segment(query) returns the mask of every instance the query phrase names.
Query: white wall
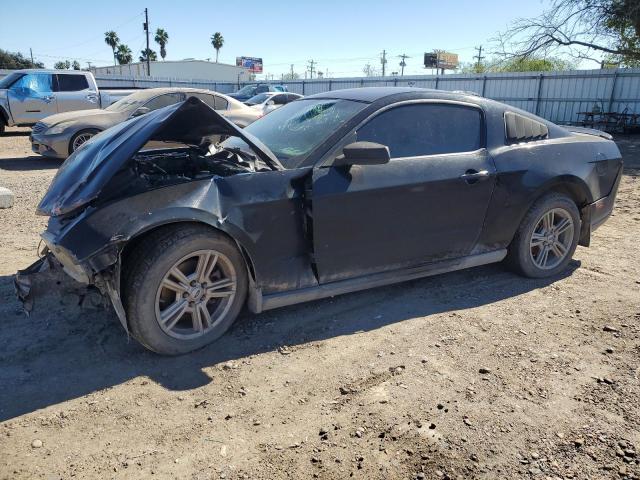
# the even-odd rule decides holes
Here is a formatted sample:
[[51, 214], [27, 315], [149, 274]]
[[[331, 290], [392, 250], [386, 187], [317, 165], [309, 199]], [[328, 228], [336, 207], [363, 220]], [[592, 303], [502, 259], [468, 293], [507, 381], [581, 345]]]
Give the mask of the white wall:
[[[215, 81], [220, 82], [237, 82], [240, 73], [240, 81], [245, 81], [249, 80], [249, 74], [246, 69], [233, 65], [197, 60], [187, 60], [185, 61], [164, 61], [150, 62], [151, 76], [190, 80], [194, 79]], [[132, 63], [134, 64], [91, 68], [95, 75], [122, 75], [140, 77], [146, 76], [146, 63]]]

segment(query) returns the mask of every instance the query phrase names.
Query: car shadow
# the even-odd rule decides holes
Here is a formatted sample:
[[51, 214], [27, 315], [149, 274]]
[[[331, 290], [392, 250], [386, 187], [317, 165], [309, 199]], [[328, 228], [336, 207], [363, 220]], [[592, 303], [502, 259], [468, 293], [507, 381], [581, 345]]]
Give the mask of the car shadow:
[[64, 160], [55, 159], [37, 155], [27, 156], [29, 157], [0, 158], [0, 170], [15, 171], [30, 171], [35, 170], [58, 169], [62, 164]]
[[25, 317], [13, 293], [13, 276], [0, 277], [0, 318], [5, 319], [0, 330], [0, 382], [0, 422], [119, 384], [141, 376], [150, 378], [169, 390], [182, 391], [200, 387], [213, 381], [206, 369], [222, 363], [276, 350], [285, 345], [291, 348], [336, 337], [371, 331], [392, 324], [444, 312], [475, 308], [542, 288], [571, 275], [581, 264], [574, 260], [563, 274], [549, 279], [530, 279], [519, 277], [507, 271], [500, 265], [492, 265], [431, 277], [274, 310], [258, 315], [243, 313], [229, 333], [206, 348], [181, 357], [163, 357], [147, 351], [134, 340], [127, 337], [112, 311], [81, 309], [77, 297], [68, 302], [56, 292], [50, 293], [55, 301], [36, 306], [30, 317]]
[[31, 133], [31, 129], [27, 130], [6, 130], [1, 135], [0, 133], [0, 137], [23, 136], [29, 136]]

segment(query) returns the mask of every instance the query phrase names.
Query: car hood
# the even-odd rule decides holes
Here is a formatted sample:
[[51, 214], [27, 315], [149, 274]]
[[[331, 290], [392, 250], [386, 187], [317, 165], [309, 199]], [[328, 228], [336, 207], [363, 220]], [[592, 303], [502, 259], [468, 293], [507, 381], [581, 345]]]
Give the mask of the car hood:
[[186, 101], [151, 112], [145, 115], [131, 119], [97, 135], [67, 158], [58, 171], [37, 209], [38, 215], [55, 216], [66, 215], [86, 205], [97, 197], [105, 185], [149, 140], [199, 144], [207, 137], [214, 135], [236, 136], [241, 138], [255, 153], [261, 160], [274, 170], [283, 169], [282, 165], [268, 148], [252, 135], [240, 129], [198, 99], [191, 97]]
[[93, 125], [107, 128], [116, 124], [126, 119], [128, 115], [126, 112], [115, 112], [98, 109], [90, 109], [86, 110], [79, 110], [55, 114], [47, 117], [41, 122], [48, 126], [52, 126], [60, 123], [74, 121], [91, 123]]

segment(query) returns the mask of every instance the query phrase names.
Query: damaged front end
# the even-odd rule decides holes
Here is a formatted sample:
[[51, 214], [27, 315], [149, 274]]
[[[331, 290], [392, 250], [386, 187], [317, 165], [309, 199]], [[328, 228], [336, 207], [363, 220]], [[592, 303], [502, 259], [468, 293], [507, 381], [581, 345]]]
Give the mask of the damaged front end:
[[[45, 245], [39, 260], [15, 275], [16, 292], [27, 313], [32, 310], [37, 297], [54, 289], [61, 292], [73, 291], [81, 297], [97, 289], [104, 298], [108, 298], [124, 328], [128, 331], [120, 284], [123, 251], [129, 242], [149, 229], [177, 221], [198, 221], [214, 226], [225, 220], [220, 213], [217, 179], [235, 175], [283, 169], [277, 159], [261, 142], [237, 127], [199, 100], [190, 98], [185, 102], [158, 110], [123, 123], [98, 135], [68, 158], [60, 168], [37, 209], [37, 214], [50, 216], [47, 230], [41, 235]], [[247, 151], [220, 147], [218, 139], [231, 136], [240, 137], [248, 147]]]

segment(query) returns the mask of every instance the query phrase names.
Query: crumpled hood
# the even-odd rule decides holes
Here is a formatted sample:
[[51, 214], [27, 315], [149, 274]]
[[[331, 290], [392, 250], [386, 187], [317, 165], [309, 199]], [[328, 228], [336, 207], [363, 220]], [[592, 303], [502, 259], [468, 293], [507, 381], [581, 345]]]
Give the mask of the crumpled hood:
[[250, 146], [260, 159], [275, 170], [284, 169], [271, 151], [255, 137], [239, 128], [198, 99], [191, 97], [186, 101], [154, 111], [119, 124], [97, 135], [67, 158], [57, 173], [37, 208], [37, 215], [58, 216], [72, 212], [97, 198], [105, 184], [127, 163], [136, 152], [150, 140], [159, 141], [178, 142], [188, 144], [200, 144], [204, 138], [214, 135], [237, 136]]

